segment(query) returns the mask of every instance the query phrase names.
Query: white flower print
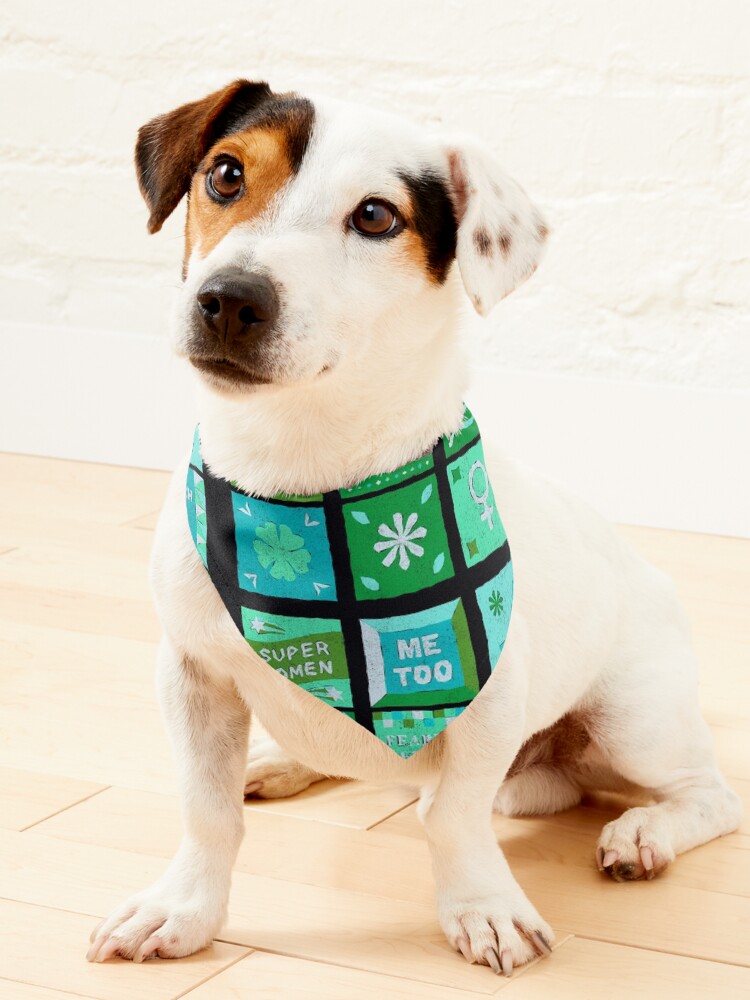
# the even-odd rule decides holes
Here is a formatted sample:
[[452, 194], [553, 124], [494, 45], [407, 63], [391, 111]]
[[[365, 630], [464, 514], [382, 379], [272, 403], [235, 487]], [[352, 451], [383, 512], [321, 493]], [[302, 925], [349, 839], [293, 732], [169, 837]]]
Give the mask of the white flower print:
[[415, 542], [415, 539], [424, 538], [428, 530], [423, 526], [415, 527], [418, 519], [418, 513], [410, 514], [404, 526], [402, 513], [396, 513], [393, 517], [394, 529], [383, 523], [378, 527], [378, 534], [388, 540], [376, 542], [373, 549], [378, 553], [388, 551], [382, 562], [384, 566], [388, 567], [394, 563], [397, 554], [399, 558], [399, 565], [402, 570], [408, 569], [410, 564], [409, 552], [416, 557], [421, 557], [424, 553], [424, 548]]

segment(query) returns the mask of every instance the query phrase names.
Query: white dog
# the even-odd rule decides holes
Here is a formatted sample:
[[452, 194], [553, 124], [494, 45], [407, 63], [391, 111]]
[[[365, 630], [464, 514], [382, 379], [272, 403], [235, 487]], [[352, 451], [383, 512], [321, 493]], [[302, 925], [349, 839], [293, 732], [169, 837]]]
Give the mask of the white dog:
[[[94, 931], [89, 959], [186, 956], [208, 945], [225, 919], [232, 867], [243, 833], [243, 792], [264, 797], [289, 796], [328, 774], [420, 787], [420, 812], [433, 859], [440, 919], [449, 942], [468, 959], [504, 972], [550, 950], [554, 935], [515, 880], [492, 832], [491, 814], [549, 813], [575, 805], [585, 789], [646, 788], [654, 804], [630, 809], [603, 829], [595, 854], [599, 869], [617, 879], [651, 878], [683, 852], [737, 828], [741, 806], [718, 770], [707, 726], [698, 711], [696, 664], [671, 582], [633, 553], [595, 513], [490, 449], [487, 460], [513, 554], [516, 585], [510, 632], [500, 663], [480, 696], [447, 729], [408, 760], [267, 667], [234, 626], [193, 545], [185, 509], [185, 465], [176, 471], [159, 524], [152, 559], [152, 583], [164, 633], [158, 660], [159, 691], [179, 766], [186, 834], [175, 858], [157, 884], [129, 899]], [[273, 94], [265, 84], [241, 81], [153, 121], [140, 130], [135, 160], [155, 232], [185, 194], [189, 197], [183, 284], [176, 332], [177, 350], [198, 369], [202, 453], [215, 474], [258, 496], [335, 490], [413, 460], [460, 426], [467, 375], [456, 335], [461, 283], [483, 315], [534, 271], [548, 232], [539, 213], [481, 145], [470, 138], [434, 135], [392, 116], [336, 101]], [[255, 745], [247, 762], [251, 710], [274, 739]]]

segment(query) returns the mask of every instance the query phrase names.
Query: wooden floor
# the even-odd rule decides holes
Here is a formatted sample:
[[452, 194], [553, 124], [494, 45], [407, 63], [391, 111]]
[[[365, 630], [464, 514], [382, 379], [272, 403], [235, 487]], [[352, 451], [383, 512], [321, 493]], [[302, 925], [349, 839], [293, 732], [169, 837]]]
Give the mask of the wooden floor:
[[[71, 995], [110, 1000], [280, 998], [459, 1000], [502, 992], [510, 1000], [613, 998], [750, 998], [750, 826], [679, 859], [664, 876], [650, 883], [614, 884], [596, 872], [592, 857], [598, 829], [616, 813], [603, 799], [552, 818], [494, 821], [517, 878], [559, 935], [555, 955], [505, 979], [463, 961], [445, 943], [435, 915], [428, 857], [410, 791], [328, 781], [289, 801], [246, 805], [247, 833], [236, 868], [228, 924], [211, 949], [183, 961], [85, 963], [88, 932], [113, 906], [157, 876], [178, 842], [180, 826], [173, 769], [155, 700], [153, 673], [158, 628], [147, 590], [146, 561], [167, 477], [160, 473], [16, 456], [0, 456], [0, 926], [0, 1000], [60, 1000]], [[750, 542], [653, 530], [622, 529], [636, 546], [675, 577], [690, 614], [703, 673], [701, 695], [725, 772], [750, 805]]]

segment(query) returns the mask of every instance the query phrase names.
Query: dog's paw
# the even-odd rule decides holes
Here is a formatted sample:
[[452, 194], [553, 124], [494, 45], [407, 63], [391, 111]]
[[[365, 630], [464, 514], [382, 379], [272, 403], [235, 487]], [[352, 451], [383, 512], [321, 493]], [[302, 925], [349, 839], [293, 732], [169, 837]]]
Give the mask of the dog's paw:
[[221, 925], [223, 914], [217, 914], [217, 907], [194, 897], [190, 899], [170, 898], [168, 893], [157, 892], [155, 887], [134, 896], [98, 925], [91, 934], [91, 945], [86, 957], [89, 962], [103, 962], [115, 956], [139, 962], [153, 958], [181, 958], [201, 950], [209, 945]]
[[513, 969], [539, 957], [545, 957], [551, 953], [554, 937], [553, 931], [524, 897], [511, 901], [499, 895], [479, 899], [460, 901], [441, 905], [441, 923], [450, 943], [468, 962], [488, 965], [494, 973], [510, 976]]
[[669, 824], [665, 817], [652, 807], [636, 807], [628, 810], [621, 816], [604, 827], [600, 836], [596, 852], [597, 865], [600, 871], [619, 881], [650, 879], [664, 871], [675, 857]]
[[267, 799], [291, 797], [307, 788], [316, 781], [322, 780], [325, 776], [292, 759], [271, 739], [264, 739], [250, 745], [248, 763], [246, 771], [244, 795], [248, 797]]

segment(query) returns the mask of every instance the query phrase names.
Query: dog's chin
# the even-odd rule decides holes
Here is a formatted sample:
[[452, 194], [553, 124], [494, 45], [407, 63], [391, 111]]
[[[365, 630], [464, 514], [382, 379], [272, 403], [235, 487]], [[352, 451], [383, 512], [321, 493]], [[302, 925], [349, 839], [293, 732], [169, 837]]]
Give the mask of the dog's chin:
[[263, 386], [273, 385], [275, 380], [267, 374], [253, 370], [227, 359], [208, 359], [190, 355], [188, 359], [206, 384], [211, 388], [221, 393], [234, 394], [244, 392], [254, 391]]
[[[187, 356], [190, 362], [197, 371], [205, 384], [213, 390], [223, 395], [232, 395], [255, 392], [267, 388], [279, 387], [292, 384], [306, 379], [290, 379], [283, 376], [272, 377], [268, 374], [253, 370], [227, 359], [208, 359], [196, 356]], [[315, 380], [326, 375], [336, 366], [327, 364], [312, 376]]]

